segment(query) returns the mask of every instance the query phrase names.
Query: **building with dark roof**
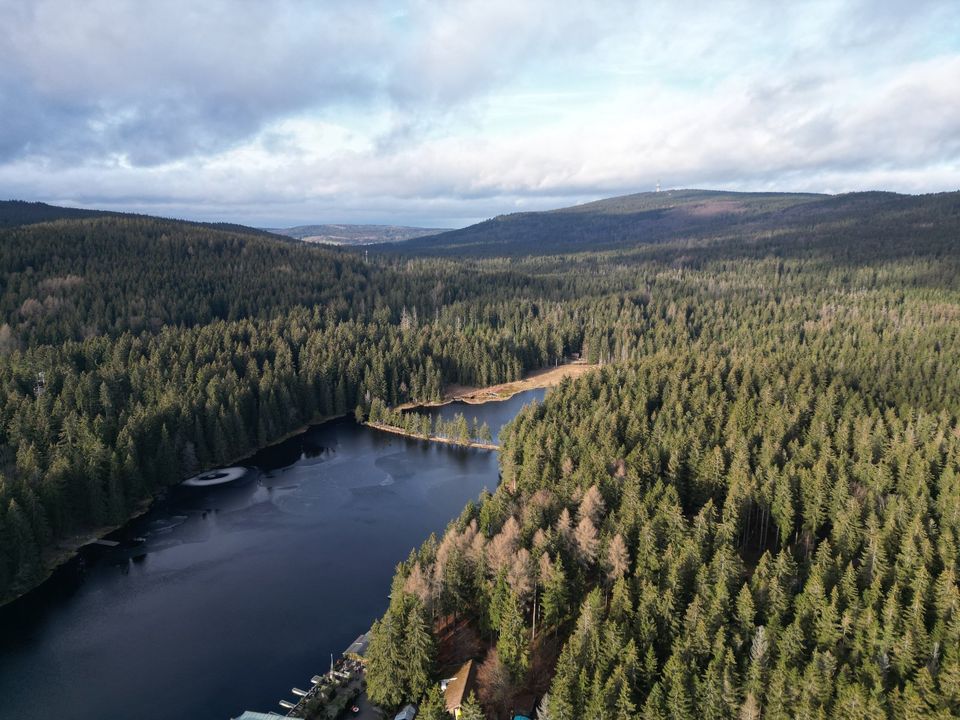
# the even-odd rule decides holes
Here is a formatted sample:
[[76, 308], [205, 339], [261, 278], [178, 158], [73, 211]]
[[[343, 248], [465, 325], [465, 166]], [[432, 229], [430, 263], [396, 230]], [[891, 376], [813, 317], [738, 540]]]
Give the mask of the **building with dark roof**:
[[365, 661], [365, 656], [370, 640], [370, 631], [358, 637], [343, 653], [344, 658], [355, 660]]

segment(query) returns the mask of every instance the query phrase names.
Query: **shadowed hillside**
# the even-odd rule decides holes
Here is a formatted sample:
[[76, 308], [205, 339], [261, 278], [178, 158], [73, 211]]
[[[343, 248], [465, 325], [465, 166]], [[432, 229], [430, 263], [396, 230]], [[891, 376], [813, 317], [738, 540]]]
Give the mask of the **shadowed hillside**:
[[504, 215], [463, 229], [411, 241], [398, 250], [433, 254], [520, 255], [624, 249], [632, 246], [684, 241], [733, 240], [758, 242], [778, 235], [777, 246], [784, 247], [783, 236], [802, 236], [807, 240], [829, 240], [830, 234], [852, 223], [868, 223], [882, 227], [908, 228], [917, 223], [935, 223], [938, 218], [957, 213], [958, 196], [955, 192], [923, 196], [908, 196], [884, 192], [851, 193], [837, 196], [783, 193], [741, 193], [695, 190], [681, 190], [623, 196], [552, 211]]
[[80, 209], [55, 206], [40, 202], [29, 202], [17, 200], [0, 201], [0, 228], [41, 223], [64, 219], [82, 219], [122, 215], [119, 213], [113, 213], [108, 211]]
[[612, 198], [553, 211], [518, 213], [500, 216], [466, 228], [412, 241], [402, 249], [411, 251], [420, 250], [432, 252], [467, 252], [479, 254], [525, 254], [547, 251], [561, 252], [609, 249], [639, 243], [656, 243], [688, 233], [700, 235], [778, 214], [789, 208], [813, 202], [825, 196], [798, 194], [766, 193], [735, 193], [695, 190], [679, 190], [656, 193], [642, 193]]

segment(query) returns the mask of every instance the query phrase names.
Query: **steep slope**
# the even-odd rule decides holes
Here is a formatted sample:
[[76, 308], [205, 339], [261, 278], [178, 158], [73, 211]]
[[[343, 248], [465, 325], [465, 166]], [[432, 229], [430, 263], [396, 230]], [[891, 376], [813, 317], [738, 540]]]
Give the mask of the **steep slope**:
[[[567, 277], [572, 296], [594, 285], [610, 290], [605, 300], [579, 305], [585, 324], [581, 354], [605, 367], [552, 391], [541, 403], [529, 406], [500, 434], [500, 486], [465, 509], [440, 538], [431, 537], [397, 569], [386, 614], [374, 625], [367, 658], [368, 696], [389, 706], [420, 699], [423, 718], [444, 717], [432, 680], [449, 676], [468, 658], [478, 662], [477, 697], [487, 718], [508, 718], [525, 697], [540, 697], [539, 717], [680, 720], [703, 718], [960, 718], [960, 588], [957, 558], [960, 518], [960, 384], [955, 359], [960, 349], [960, 193], [904, 197], [888, 193], [858, 193], [757, 210], [753, 219], [599, 253], [584, 251], [550, 258], [516, 257], [487, 260]], [[605, 204], [541, 215], [610, 218]], [[620, 204], [624, 218], [672, 209], [630, 207], [630, 198]]]

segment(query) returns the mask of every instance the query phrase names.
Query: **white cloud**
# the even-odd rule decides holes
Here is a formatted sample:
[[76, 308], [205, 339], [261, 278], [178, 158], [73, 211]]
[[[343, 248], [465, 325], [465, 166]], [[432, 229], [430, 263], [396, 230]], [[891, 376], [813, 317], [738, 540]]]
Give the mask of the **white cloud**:
[[85, 4], [0, 0], [0, 9], [16, 31], [0, 36], [0, 51], [11, 60], [0, 72], [0, 98], [6, 109], [0, 141], [0, 195], [261, 223], [382, 220], [423, 224], [458, 224], [516, 208], [538, 208], [652, 187], [658, 178], [668, 185], [835, 191], [874, 188], [922, 191], [960, 187], [960, 41], [960, 10], [948, 3], [920, 3], [906, 16], [896, 2], [867, 14], [864, 3], [798, 3], [781, 10], [764, 4], [719, 3], [706, 12], [697, 4], [602, 4], [544, 2], [411, 2], [398, 14], [375, 2], [260, 4], [133, 3], [97, 0]]

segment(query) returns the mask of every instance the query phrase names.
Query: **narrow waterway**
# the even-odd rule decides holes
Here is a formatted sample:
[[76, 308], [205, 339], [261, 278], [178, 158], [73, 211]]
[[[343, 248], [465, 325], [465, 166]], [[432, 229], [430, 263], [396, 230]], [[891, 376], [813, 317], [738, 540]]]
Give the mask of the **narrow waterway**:
[[[497, 454], [384, 434], [343, 419], [320, 425], [248, 459], [243, 477], [222, 486], [174, 488], [145, 515], [109, 536], [121, 545], [86, 554], [86, 562], [72, 561], [40, 588], [0, 611], [0, 715], [1, 719], [29, 716], [82, 720], [108, 718], [226, 720], [245, 709], [280, 710], [276, 702], [329, 666], [331, 652], [337, 655], [385, 609], [394, 566], [432, 532], [438, 532], [485, 488], [493, 490], [498, 481]], [[451, 418], [457, 411], [486, 422], [495, 433], [527, 403], [545, 394], [534, 389], [503, 402], [472, 406], [453, 404], [430, 410]]]

